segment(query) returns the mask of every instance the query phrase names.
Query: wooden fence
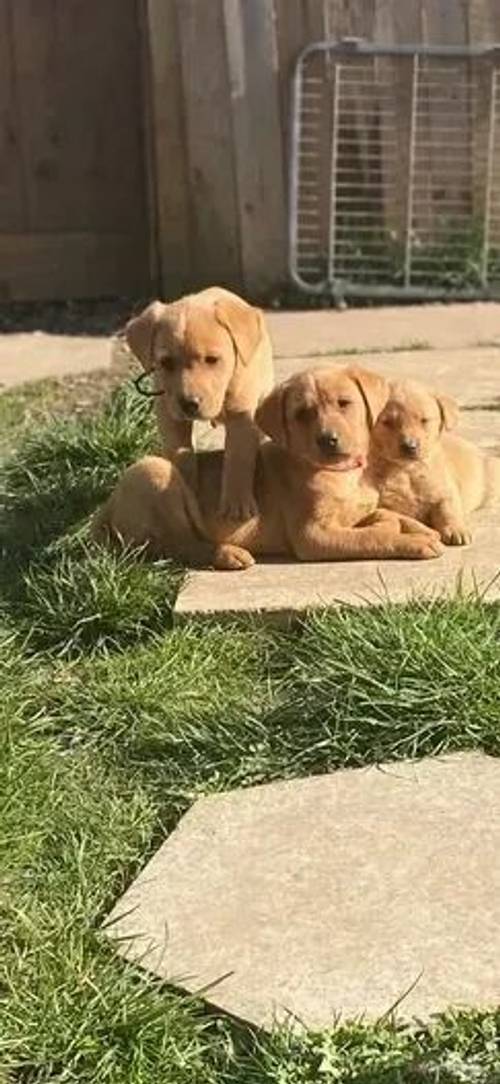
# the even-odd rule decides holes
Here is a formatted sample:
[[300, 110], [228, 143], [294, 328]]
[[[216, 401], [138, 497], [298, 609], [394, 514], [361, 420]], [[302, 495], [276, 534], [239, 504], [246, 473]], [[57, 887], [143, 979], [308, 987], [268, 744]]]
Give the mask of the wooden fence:
[[314, 38], [353, 36], [388, 42], [418, 41], [459, 44], [500, 39], [500, 0], [104, 0], [99, 4], [81, 0], [0, 0], [0, 78], [5, 106], [0, 129], [0, 297], [51, 297], [162, 293], [165, 297], [215, 281], [263, 298], [277, 290], [286, 277], [287, 176], [290, 74], [298, 50]]
[[149, 289], [149, 244], [144, 142], [144, 107], [140, 9], [135, 0], [0, 0], [0, 298], [35, 298], [132, 294]]

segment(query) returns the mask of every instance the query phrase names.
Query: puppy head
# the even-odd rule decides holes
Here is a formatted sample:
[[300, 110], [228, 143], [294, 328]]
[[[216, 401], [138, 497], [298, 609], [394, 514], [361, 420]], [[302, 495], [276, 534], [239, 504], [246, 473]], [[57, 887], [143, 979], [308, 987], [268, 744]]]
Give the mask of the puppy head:
[[367, 456], [371, 429], [378, 414], [384, 406], [388, 391], [388, 385], [384, 378], [362, 369], [347, 367], [312, 370], [298, 374], [274, 389], [262, 402], [257, 411], [256, 420], [260, 428], [277, 443], [287, 448], [292, 455], [305, 459], [315, 466], [337, 471], [353, 470], [364, 466]]
[[393, 462], [408, 461], [424, 461], [428, 458], [444, 430], [449, 430], [457, 424], [459, 412], [457, 404], [450, 398], [432, 393], [423, 385], [417, 382], [407, 381], [391, 385], [388, 401], [373, 430], [373, 446], [377, 455], [382, 459]]
[[176, 420], [215, 419], [221, 414], [228, 386], [237, 365], [247, 365], [261, 338], [262, 326], [260, 312], [239, 299], [215, 293], [213, 300], [200, 302], [196, 294], [169, 304], [155, 301], [127, 324], [125, 331], [127, 343], [147, 372], [154, 372], [157, 390], [163, 393], [165, 405], [170, 416]]

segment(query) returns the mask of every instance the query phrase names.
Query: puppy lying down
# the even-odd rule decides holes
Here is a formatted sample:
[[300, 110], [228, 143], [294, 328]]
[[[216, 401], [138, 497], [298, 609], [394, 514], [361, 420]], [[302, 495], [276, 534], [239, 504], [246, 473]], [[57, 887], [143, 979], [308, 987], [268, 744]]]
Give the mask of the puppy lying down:
[[295, 376], [274, 389], [261, 403], [256, 416], [260, 428], [272, 438], [259, 448], [255, 490], [259, 513], [250, 522], [236, 526], [217, 518], [223, 466], [221, 453], [208, 452], [195, 455], [197, 480], [193, 487], [186, 482], [185, 466], [190, 477], [194, 453], [182, 453], [175, 462], [148, 456], [129, 468], [93, 522], [96, 539], [118, 538], [128, 545], [145, 546], [152, 556], [170, 556], [190, 566], [238, 569], [249, 567], [258, 555], [290, 557], [306, 561], [401, 558], [425, 559], [439, 556], [443, 549], [437, 533], [407, 517], [378, 509], [378, 494], [367, 469], [371, 427], [387, 397], [388, 385], [382, 377], [355, 367], [309, 371]]
[[372, 433], [371, 470], [380, 494], [380, 503], [383, 507], [408, 514], [438, 531], [442, 541], [448, 545], [462, 545], [470, 542], [471, 536], [468, 521], [469, 514], [500, 497], [500, 459], [484, 454], [472, 444], [448, 432], [458, 423], [459, 411], [457, 404], [447, 397], [434, 395], [424, 386], [412, 380], [391, 385], [388, 401], [376, 422]]

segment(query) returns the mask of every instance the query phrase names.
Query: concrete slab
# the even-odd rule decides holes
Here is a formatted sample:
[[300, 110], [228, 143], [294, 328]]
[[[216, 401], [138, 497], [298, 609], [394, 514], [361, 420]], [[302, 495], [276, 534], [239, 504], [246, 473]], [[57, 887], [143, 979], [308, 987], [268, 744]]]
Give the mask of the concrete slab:
[[53, 335], [38, 331], [27, 333], [0, 334], [0, 390], [29, 382], [106, 369], [112, 363], [112, 340], [105, 336], [83, 336]]
[[379, 1019], [395, 1008], [401, 1018], [424, 1020], [450, 1007], [496, 1008], [500, 993], [500, 761], [473, 753], [412, 761], [241, 790], [198, 801], [112, 911], [108, 933], [122, 955], [185, 990], [197, 993], [227, 1012], [265, 1028], [283, 1020], [313, 1028], [329, 1027], [337, 1017]]
[[452, 349], [500, 342], [500, 304], [493, 302], [414, 305], [366, 309], [348, 309], [343, 312], [331, 310], [320, 310], [293, 312], [270, 312], [267, 316], [276, 356], [281, 357], [321, 355], [346, 350], [384, 350], [425, 343], [429, 348]]
[[498, 511], [494, 514], [478, 513], [473, 524], [474, 540], [470, 547], [448, 547], [442, 557], [428, 561], [366, 561], [330, 563], [262, 562], [241, 573], [205, 571], [192, 572], [178, 596], [174, 610], [174, 621], [181, 623], [193, 617], [213, 616], [220, 617], [248, 614], [285, 623], [311, 609], [340, 605], [362, 606], [379, 604], [386, 601], [407, 602], [413, 599], [429, 599], [455, 596], [459, 592], [467, 593], [479, 591], [490, 601], [500, 598], [500, 516]]

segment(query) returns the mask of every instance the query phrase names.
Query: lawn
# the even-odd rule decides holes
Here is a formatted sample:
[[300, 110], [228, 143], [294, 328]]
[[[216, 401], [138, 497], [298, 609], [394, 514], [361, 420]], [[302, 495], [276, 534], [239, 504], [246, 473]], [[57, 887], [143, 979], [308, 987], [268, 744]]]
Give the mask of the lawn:
[[[118, 390], [107, 403], [77, 416], [61, 408], [61, 388], [46, 387], [0, 397], [2, 440], [2, 513], [0, 759], [1, 937], [0, 948], [0, 1081], [15, 1084], [86, 1082], [90, 1084], [289, 1084], [347, 1081], [362, 1084], [446, 1084], [500, 1081], [500, 1014], [448, 1014], [427, 1027], [406, 1028], [391, 1019], [367, 1028], [359, 1021], [316, 1034], [262, 1036], [219, 1015], [120, 960], [99, 929], [111, 905], [198, 795], [229, 788], [384, 760], [474, 747], [500, 754], [500, 609], [478, 599], [357, 611], [346, 609], [309, 616], [294, 630], [282, 631], [247, 622], [171, 625], [171, 605], [184, 573], [167, 562], [147, 566], [136, 553], [111, 556], [87, 545], [87, 518], [125, 464], [153, 444], [150, 406], [125, 387]], [[56, 417], [45, 417], [56, 401]]]

